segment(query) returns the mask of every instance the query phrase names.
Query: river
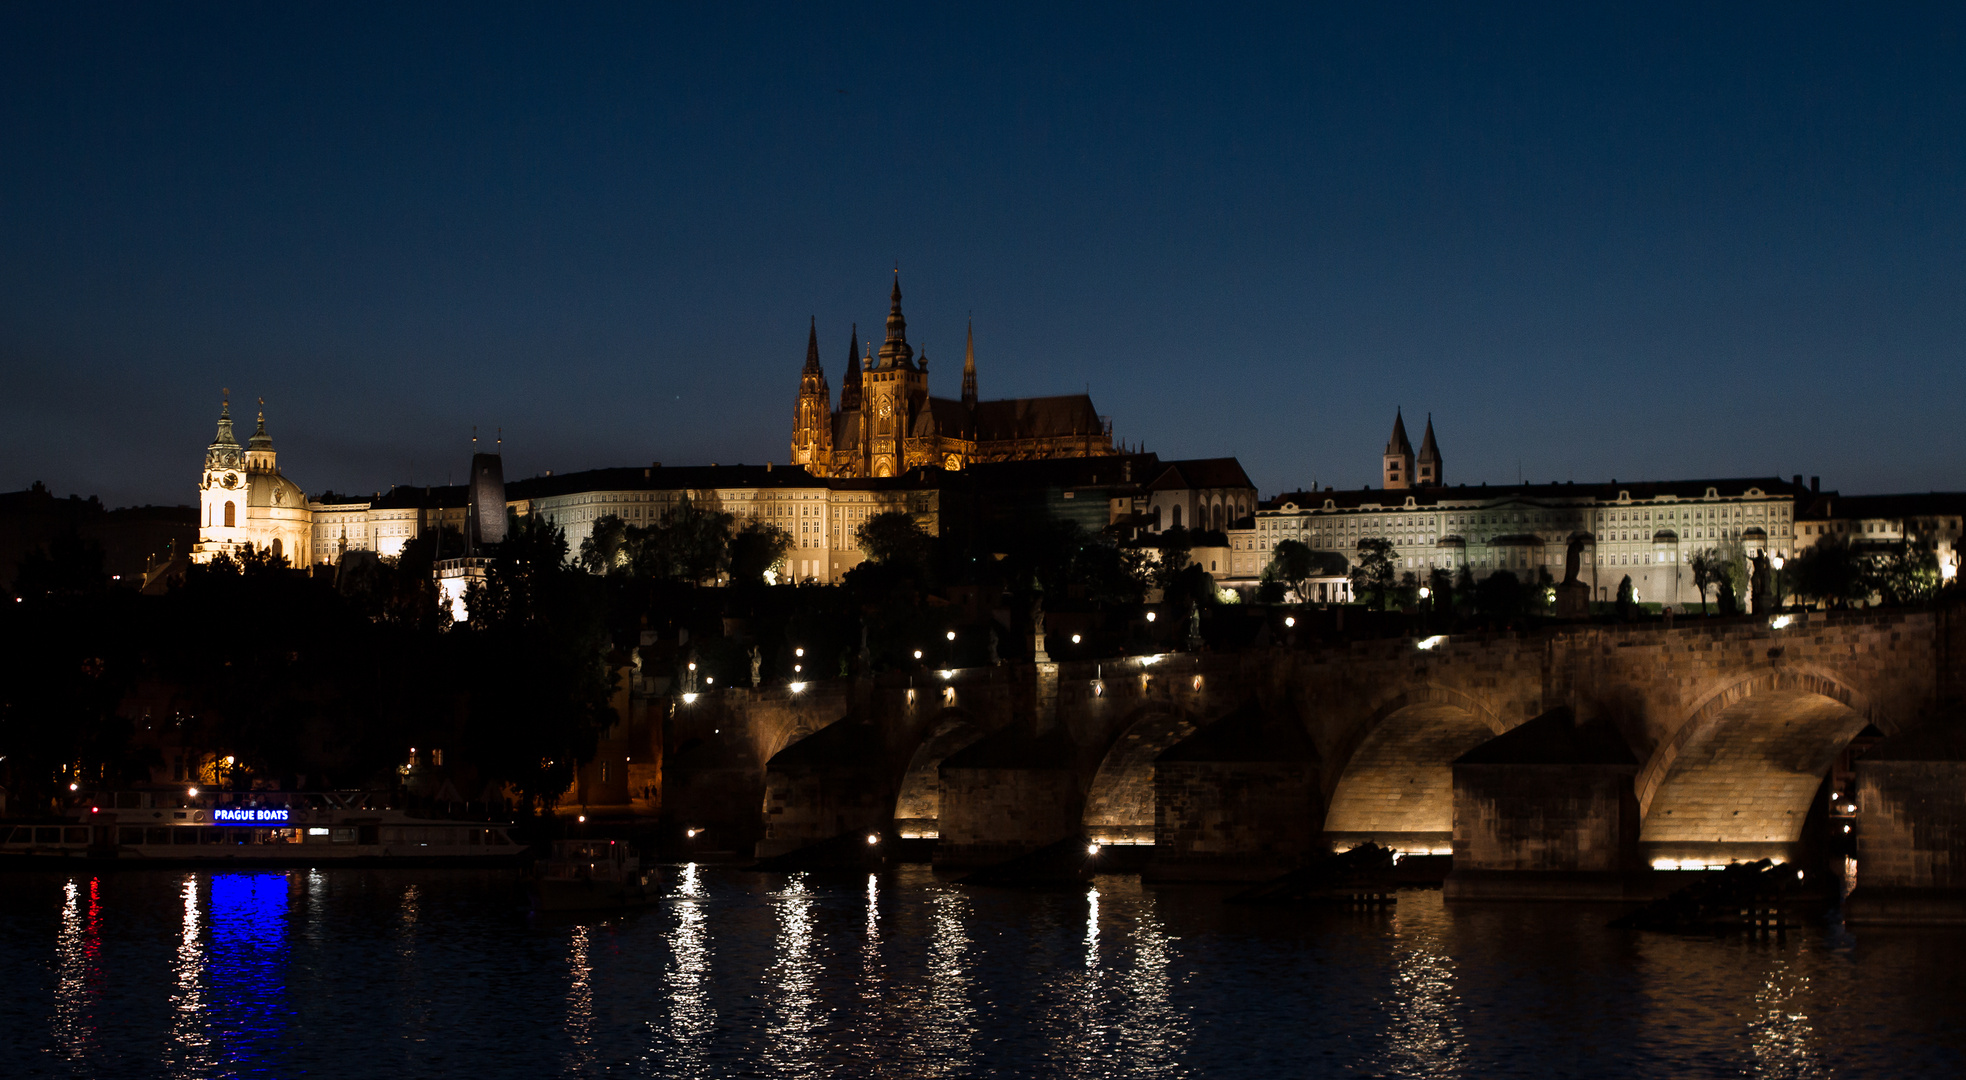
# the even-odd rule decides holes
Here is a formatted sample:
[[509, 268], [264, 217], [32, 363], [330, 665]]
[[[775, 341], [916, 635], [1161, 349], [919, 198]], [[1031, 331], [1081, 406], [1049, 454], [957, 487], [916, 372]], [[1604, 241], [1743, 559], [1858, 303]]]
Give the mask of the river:
[[0, 876], [0, 1072], [7, 1076], [801, 1077], [836, 1076], [1956, 1077], [1966, 1072], [1966, 933], [1846, 930], [1832, 921], [1771, 941], [1607, 930], [1605, 908], [1579, 905], [1445, 905], [1438, 891], [1405, 890], [1391, 913], [1226, 905], [1220, 888], [1146, 886], [1124, 875], [1057, 892], [953, 886], [914, 866], [871, 875], [763, 874], [700, 865], [669, 868], [666, 903], [612, 919], [527, 918], [511, 872], [438, 870], [12, 872]]

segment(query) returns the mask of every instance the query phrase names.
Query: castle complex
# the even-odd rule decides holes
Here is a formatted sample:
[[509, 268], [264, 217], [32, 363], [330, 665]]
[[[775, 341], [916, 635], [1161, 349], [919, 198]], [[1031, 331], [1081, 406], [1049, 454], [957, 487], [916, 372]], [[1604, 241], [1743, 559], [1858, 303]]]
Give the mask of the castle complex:
[[898, 273], [892, 288], [885, 340], [877, 356], [850, 341], [845, 375], [837, 410], [821, 365], [815, 320], [801, 377], [791, 442], [792, 462], [821, 477], [890, 477], [922, 465], [954, 471], [982, 462], [1102, 456], [1115, 454], [1109, 422], [1099, 415], [1086, 394], [980, 401], [978, 396], [973, 327], [967, 338], [960, 400], [930, 396], [926, 353], [918, 356], [907, 340]]

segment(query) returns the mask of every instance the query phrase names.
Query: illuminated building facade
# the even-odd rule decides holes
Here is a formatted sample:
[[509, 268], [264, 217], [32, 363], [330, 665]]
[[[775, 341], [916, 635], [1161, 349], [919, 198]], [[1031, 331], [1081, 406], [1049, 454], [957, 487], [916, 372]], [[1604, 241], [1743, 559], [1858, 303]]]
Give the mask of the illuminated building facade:
[[1099, 415], [1087, 394], [992, 400], [978, 399], [973, 330], [967, 333], [961, 399], [937, 398], [929, 394], [927, 358], [908, 344], [897, 272], [884, 342], [877, 354], [851, 341], [839, 405], [835, 409], [819, 356], [816, 322], [812, 327], [796, 405], [791, 445], [792, 462], [819, 477], [888, 478], [925, 465], [958, 471], [973, 463], [1115, 455], [1109, 420]]

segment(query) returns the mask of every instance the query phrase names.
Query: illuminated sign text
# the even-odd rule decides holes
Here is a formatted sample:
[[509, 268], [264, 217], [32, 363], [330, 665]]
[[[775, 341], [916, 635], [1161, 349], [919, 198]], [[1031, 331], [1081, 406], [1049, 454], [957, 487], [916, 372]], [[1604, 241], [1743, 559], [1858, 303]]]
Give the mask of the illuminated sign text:
[[212, 823], [216, 825], [240, 825], [283, 826], [289, 823], [289, 810], [283, 807], [219, 807], [212, 810]]

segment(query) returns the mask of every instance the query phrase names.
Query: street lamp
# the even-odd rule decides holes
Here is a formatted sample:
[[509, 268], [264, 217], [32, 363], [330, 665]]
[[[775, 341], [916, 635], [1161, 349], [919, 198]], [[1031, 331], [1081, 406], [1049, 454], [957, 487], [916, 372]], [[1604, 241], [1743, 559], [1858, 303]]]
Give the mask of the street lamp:
[[945, 635], [946, 640], [951, 642], [955, 641], [957, 635], [954, 630], [948, 630]]

